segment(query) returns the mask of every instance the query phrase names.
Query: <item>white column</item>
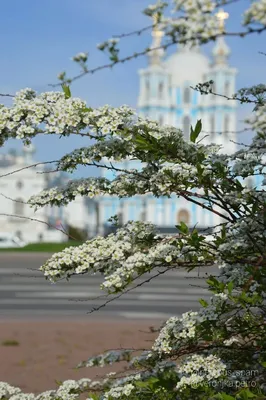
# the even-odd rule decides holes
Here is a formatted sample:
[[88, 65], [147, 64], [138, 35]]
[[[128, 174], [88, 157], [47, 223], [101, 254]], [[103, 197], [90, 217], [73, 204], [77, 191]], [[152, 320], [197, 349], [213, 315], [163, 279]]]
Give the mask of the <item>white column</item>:
[[165, 201], [164, 214], [164, 225], [167, 226], [172, 226], [171, 215], [171, 201], [170, 199], [166, 199]]

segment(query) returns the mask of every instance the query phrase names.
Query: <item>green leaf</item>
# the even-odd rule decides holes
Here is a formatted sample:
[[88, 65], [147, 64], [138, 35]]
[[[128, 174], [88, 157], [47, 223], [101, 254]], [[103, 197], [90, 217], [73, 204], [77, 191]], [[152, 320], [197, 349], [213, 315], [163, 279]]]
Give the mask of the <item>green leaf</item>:
[[219, 393], [213, 397], [216, 399], [219, 400], [235, 400], [235, 397], [233, 397], [223, 392], [221, 393]]
[[135, 382], [135, 386], [136, 386], [140, 388], [145, 388], [149, 387], [149, 383], [148, 381], [144, 382], [139, 381]]
[[82, 108], [82, 111], [85, 112], [89, 112], [93, 111], [93, 108], [89, 107], [86, 107]]
[[256, 397], [257, 399], [257, 395], [253, 394], [249, 389], [244, 389], [238, 394], [238, 398], [241, 399], [246, 400]]
[[234, 286], [234, 284], [231, 280], [227, 286], [228, 292], [231, 296], [231, 294]]
[[67, 99], [71, 97], [71, 93], [70, 88], [68, 85], [64, 84], [60, 85], [62, 86], [63, 91], [65, 95], [66, 100]]
[[159, 379], [155, 377], [150, 377], [152, 378], [149, 378], [148, 382], [150, 383], [154, 383], [159, 381]]
[[187, 234], [189, 233], [189, 229], [185, 223], [183, 222], [181, 222], [180, 225], [176, 225], [176, 228], [182, 233]]
[[203, 307], [207, 307], [208, 305], [207, 301], [206, 301], [203, 299], [199, 299], [199, 302]]
[[89, 394], [89, 398], [93, 399], [94, 400], [99, 400], [99, 396], [95, 394], [91, 393], [87, 393]]
[[224, 239], [226, 238], [226, 232], [225, 225], [223, 225], [221, 231], [221, 238]]
[[196, 124], [195, 129], [191, 128], [193, 127], [191, 125], [190, 141], [194, 143], [196, 142], [196, 140], [200, 133], [202, 129], [202, 124], [201, 120], [202, 119], [198, 120]]
[[220, 283], [215, 277], [211, 276], [210, 278], [206, 280], [207, 284], [211, 285], [212, 286], [219, 289], [220, 287]]

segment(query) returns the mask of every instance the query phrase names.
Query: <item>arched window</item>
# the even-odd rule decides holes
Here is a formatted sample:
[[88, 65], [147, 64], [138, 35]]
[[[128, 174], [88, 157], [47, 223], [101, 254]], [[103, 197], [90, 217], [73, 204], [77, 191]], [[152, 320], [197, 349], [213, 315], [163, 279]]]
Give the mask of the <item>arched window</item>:
[[17, 198], [14, 203], [14, 214], [16, 215], [20, 215], [20, 216], [24, 215], [24, 203], [23, 199], [19, 198]]
[[183, 102], [186, 104], [190, 103], [191, 99], [190, 92], [190, 88], [187, 87], [186, 89], [185, 87], [184, 94], [183, 93], [184, 97]]
[[229, 130], [230, 126], [230, 122], [229, 117], [228, 115], [225, 115], [224, 120], [224, 130], [227, 135], [228, 135]]
[[16, 185], [17, 189], [22, 189], [23, 185], [23, 182], [21, 181], [17, 181]]
[[159, 123], [162, 127], [164, 120], [164, 119], [162, 115], [160, 115], [159, 118]]
[[159, 83], [158, 91], [158, 95], [159, 99], [162, 99], [163, 98], [163, 94], [164, 86], [162, 82]]
[[183, 120], [183, 130], [184, 136], [187, 140], [189, 138], [190, 134], [190, 118], [189, 116], [185, 116]]
[[224, 95], [228, 97], [230, 97], [230, 84], [227, 80], [225, 83], [224, 90]]
[[16, 234], [17, 237], [21, 240], [22, 240], [22, 235], [21, 231], [17, 231]]
[[177, 216], [177, 223], [184, 222], [185, 224], [189, 224], [190, 220], [190, 216], [188, 211], [186, 209], [182, 209], [178, 211]]
[[149, 98], [150, 94], [150, 84], [148, 80], [146, 80], [145, 84], [146, 98]]
[[147, 217], [147, 204], [145, 198], [144, 200], [143, 198], [141, 207], [140, 209], [139, 220], [142, 221], [146, 221]]

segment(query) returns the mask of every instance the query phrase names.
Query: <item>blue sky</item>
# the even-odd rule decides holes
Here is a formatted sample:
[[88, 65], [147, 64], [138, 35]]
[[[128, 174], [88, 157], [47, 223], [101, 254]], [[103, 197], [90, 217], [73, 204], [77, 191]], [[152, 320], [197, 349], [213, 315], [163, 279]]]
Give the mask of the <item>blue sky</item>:
[[[47, 0], [43, 1], [29, 0], [2, 0], [1, 5], [0, 28], [0, 47], [1, 51], [0, 72], [0, 92], [13, 93], [24, 87], [30, 87], [38, 91], [52, 90], [47, 84], [57, 82], [57, 74], [63, 70], [67, 71], [70, 76], [78, 74], [79, 68], [69, 58], [81, 51], [89, 52], [89, 67], [92, 68], [108, 62], [108, 57], [96, 49], [97, 44], [117, 34], [128, 32], [149, 25], [151, 21], [140, 12], [153, 1], [141, 0]], [[73, 84], [72, 94], [85, 100], [93, 107], [108, 104], [115, 106], [127, 104], [135, 108], [138, 94], [138, 77], [137, 70], [146, 66], [146, 58], [142, 57], [128, 63], [119, 65], [112, 70], [105, 70], [93, 75], [89, 75]], [[229, 63], [238, 69], [237, 88], [265, 82], [266, 57], [259, 54], [259, 50], [265, 52], [265, 34], [259, 35], [251, 35], [244, 39], [228, 37], [227, 41], [232, 51]], [[37, 148], [36, 159], [43, 161], [56, 159], [75, 148], [87, 145], [88, 141], [82, 138], [70, 138], [63, 140], [56, 137], [46, 137], [42, 136], [33, 141]], [[151, 43], [150, 33], [143, 35], [124, 39], [121, 43], [121, 55], [129, 55], [146, 47]], [[242, 11], [251, 3], [246, 0], [242, 0], [225, 8], [231, 14], [227, 23], [228, 31], [239, 31]], [[20, 148], [21, 144], [17, 141], [11, 141], [0, 152], [5, 152], [11, 147]], [[240, 106], [238, 120], [242, 120], [250, 108]], [[213, 45], [213, 43], [202, 48], [208, 55]], [[249, 141], [248, 136], [242, 133], [238, 140]], [[89, 174], [82, 170], [78, 174]], [[169, 53], [175, 51], [174, 46]]]

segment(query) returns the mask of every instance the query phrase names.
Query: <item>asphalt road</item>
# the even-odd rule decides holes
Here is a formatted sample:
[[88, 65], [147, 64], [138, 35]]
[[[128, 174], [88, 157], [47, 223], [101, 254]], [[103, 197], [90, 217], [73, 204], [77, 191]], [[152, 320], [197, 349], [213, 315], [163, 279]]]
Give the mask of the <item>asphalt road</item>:
[[[213, 269], [195, 270], [189, 274], [181, 270], [168, 272], [133, 290], [96, 311], [89, 313], [92, 309], [102, 306], [109, 298], [94, 299], [105, 294], [99, 287], [103, 279], [100, 275], [91, 276], [85, 275], [73, 277], [68, 281], [63, 281], [53, 284], [45, 280], [38, 268], [49, 258], [50, 254], [44, 253], [0, 253], [0, 318], [51, 317], [92, 317], [105, 318], [156, 319], [165, 319], [173, 315], [177, 316], [189, 310], [195, 310], [199, 308], [198, 298], [208, 299], [208, 292], [204, 289], [206, 273], [218, 273]], [[139, 283], [155, 274], [151, 274], [135, 283]]]

